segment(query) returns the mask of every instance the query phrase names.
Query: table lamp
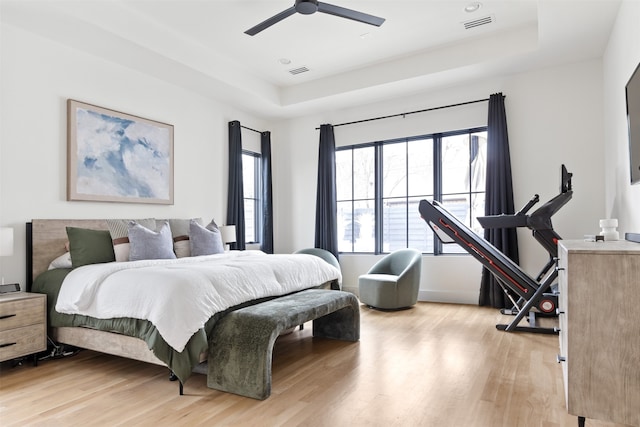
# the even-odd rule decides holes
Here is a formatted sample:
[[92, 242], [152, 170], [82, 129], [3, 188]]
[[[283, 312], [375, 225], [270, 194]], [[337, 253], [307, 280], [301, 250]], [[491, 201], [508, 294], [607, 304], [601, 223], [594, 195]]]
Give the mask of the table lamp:
[[[0, 256], [13, 256], [14, 237], [13, 228], [7, 227], [2, 227], [0, 230]], [[1, 278], [0, 293], [11, 292], [20, 290], [19, 284], [4, 284], [4, 275]]]
[[226, 225], [220, 227], [221, 235], [226, 251], [229, 251], [229, 244], [236, 242], [236, 229], [235, 225]]

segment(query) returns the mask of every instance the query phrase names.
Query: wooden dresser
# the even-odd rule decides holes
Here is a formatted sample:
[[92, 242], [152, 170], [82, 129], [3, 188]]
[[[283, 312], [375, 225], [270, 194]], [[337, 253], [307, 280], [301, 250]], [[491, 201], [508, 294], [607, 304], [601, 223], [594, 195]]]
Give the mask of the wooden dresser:
[[0, 362], [47, 350], [46, 319], [46, 294], [15, 292], [0, 295]]
[[584, 418], [592, 418], [640, 427], [640, 244], [627, 241], [593, 242], [564, 240], [559, 242], [559, 301], [560, 353], [558, 357], [562, 365], [566, 401], [568, 412], [579, 417], [579, 423], [584, 422]]

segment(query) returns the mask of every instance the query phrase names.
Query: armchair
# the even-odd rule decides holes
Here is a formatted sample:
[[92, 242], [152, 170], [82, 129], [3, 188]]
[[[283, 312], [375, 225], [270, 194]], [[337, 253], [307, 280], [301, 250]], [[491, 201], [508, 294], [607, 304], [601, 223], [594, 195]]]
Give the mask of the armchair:
[[[337, 268], [341, 272], [341, 267], [337, 258], [330, 252], [326, 250], [319, 248], [305, 248], [299, 250], [293, 253], [300, 254], [309, 254], [314, 255], [323, 259], [323, 260]], [[337, 291], [342, 289], [342, 280], [339, 280], [338, 287]]]
[[410, 307], [417, 302], [420, 282], [422, 262], [422, 255], [420, 251], [413, 249], [400, 249], [389, 254], [377, 262], [366, 274], [359, 276], [359, 298], [362, 303], [375, 308], [384, 309], [397, 309]]

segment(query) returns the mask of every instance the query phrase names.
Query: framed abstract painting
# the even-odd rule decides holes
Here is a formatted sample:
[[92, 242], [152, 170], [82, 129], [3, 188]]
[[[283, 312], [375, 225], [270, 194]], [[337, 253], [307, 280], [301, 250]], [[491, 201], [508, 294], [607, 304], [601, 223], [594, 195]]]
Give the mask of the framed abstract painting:
[[173, 204], [173, 126], [70, 99], [67, 102], [68, 131], [67, 200], [75, 200], [164, 204]]

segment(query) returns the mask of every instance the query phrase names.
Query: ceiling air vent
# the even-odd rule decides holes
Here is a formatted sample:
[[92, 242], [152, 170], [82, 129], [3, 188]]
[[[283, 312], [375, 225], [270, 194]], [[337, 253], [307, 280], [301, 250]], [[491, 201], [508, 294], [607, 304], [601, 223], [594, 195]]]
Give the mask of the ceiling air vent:
[[494, 20], [493, 16], [487, 16], [485, 17], [473, 20], [463, 22], [464, 28], [468, 30], [473, 28], [492, 23]]
[[289, 70], [289, 73], [293, 75], [295, 75], [310, 71], [307, 67], [303, 66], [301, 67]]

